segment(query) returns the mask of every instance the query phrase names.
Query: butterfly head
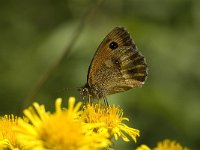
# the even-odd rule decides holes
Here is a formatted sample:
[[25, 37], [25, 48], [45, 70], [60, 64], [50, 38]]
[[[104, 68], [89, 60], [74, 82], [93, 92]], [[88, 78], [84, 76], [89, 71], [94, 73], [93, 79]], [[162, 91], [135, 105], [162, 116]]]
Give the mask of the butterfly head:
[[89, 87], [87, 85], [86, 83], [86, 85], [78, 89], [80, 93], [83, 97], [85, 97], [89, 95]]
[[79, 91], [83, 98], [83, 99], [86, 98], [90, 98], [95, 99], [95, 98], [99, 99], [105, 96], [105, 95], [104, 91], [95, 85], [88, 86], [90, 85], [86, 84], [82, 87], [78, 89], [80, 90]]

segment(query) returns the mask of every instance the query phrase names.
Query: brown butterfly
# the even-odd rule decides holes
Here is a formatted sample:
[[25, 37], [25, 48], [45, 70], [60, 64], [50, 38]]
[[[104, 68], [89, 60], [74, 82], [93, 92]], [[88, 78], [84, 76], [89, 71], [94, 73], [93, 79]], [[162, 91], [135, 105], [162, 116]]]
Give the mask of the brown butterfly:
[[112, 94], [125, 91], [135, 87], [139, 87], [143, 85], [147, 77], [147, 67], [146, 62], [144, 57], [138, 50], [136, 46], [129, 33], [122, 27], [116, 27], [107, 35], [99, 46], [93, 58], [89, 68], [87, 78], [87, 82], [84, 86], [79, 89], [82, 96], [86, 97], [90, 100], [91, 99], [98, 99], [103, 98], [106, 104], [108, 104], [106, 99], [106, 95]]

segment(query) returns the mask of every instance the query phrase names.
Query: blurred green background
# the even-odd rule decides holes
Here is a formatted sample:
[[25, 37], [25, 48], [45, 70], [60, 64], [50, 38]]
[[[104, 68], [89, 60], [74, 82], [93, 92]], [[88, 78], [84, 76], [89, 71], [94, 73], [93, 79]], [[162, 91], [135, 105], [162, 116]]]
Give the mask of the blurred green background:
[[[113, 95], [108, 97], [110, 104], [115, 104], [120, 105], [124, 110], [124, 115], [131, 119], [128, 124], [140, 130], [141, 134], [136, 144], [132, 142], [126, 143], [121, 141], [115, 142], [115, 150], [125, 149], [130, 150], [143, 143], [153, 147], [157, 144], [155, 143], [165, 138], [175, 139], [183, 145], [195, 149], [200, 148], [200, 73], [199, 67], [200, 63], [199, 56], [200, 58], [200, 1], [194, 0], [128, 0], [124, 1], [120, 0], [106, 0], [90, 14], [83, 27], [78, 39], [74, 41], [74, 45], [69, 53], [60, 63], [42, 86], [38, 87], [34, 97], [34, 101], [45, 104], [49, 110], [53, 110], [55, 98], [60, 97], [66, 100], [72, 95], [81, 101], [81, 97], [76, 88], [85, 85], [88, 67], [97, 47], [109, 31], [116, 26], [125, 26], [131, 34], [139, 49], [145, 55], [149, 68], [149, 73], [147, 82], [144, 87]], [[0, 77], [0, 115], [13, 113], [21, 115], [22, 109], [34, 102], [26, 99], [41, 78], [47, 71], [62, 55], [67, 46], [72, 42], [72, 39], [85, 13], [96, 6], [96, 1], [92, 0], [62, 0], [58, 1], [54, 0], [23, 0], [19, 1], [12, 0], [0, 1], [0, 66], [1, 70]]]

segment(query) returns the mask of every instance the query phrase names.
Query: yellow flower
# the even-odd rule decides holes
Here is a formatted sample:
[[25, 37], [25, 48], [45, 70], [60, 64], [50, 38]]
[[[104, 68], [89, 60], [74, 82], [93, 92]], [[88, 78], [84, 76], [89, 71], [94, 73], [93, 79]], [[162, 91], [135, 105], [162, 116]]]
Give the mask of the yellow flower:
[[22, 148], [23, 146], [18, 143], [16, 139], [16, 136], [13, 130], [13, 127], [17, 125], [17, 123], [18, 117], [13, 115], [6, 115], [2, 117], [0, 117], [0, 150], [7, 149], [11, 150], [18, 149], [24, 149]]
[[[184, 147], [183, 148], [180, 144], [175, 141], [169, 140], [170, 139], [166, 139], [160, 142], [158, 142], [157, 146], [154, 148], [152, 150], [189, 150], [188, 148]], [[136, 150], [151, 150], [150, 148], [149, 147], [145, 145], [140, 145], [142, 146], [137, 147]]]
[[108, 135], [104, 134], [90, 133], [88, 131], [89, 128], [98, 127], [98, 125], [85, 125], [79, 116], [83, 113], [80, 111], [81, 103], [75, 104], [75, 98], [71, 97], [68, 103], [68, 108], [62, 109], [61, 108], [62, 99], [57, 99], [55, 105], [56, 109], [54, 113], [46, 112], [44, 106], [37, 103], [32, 104], [35, 107], [30, 107], [29, 109], [25, 109], [24, 112], [25, 116], [31, 121], [28, 123], [20, 119], [18, 123], [18, 127], [16, 127], [17, 138], [19, 142], [25, 145], [27, 149], [38, 150], [66, 150], [64, 149], [71, 150], [81, 150], [98, 149], [107, 147], [110, 145], [110, 141], [108, 139]]
[[183, 147], [178, 143], [176, 141], [172, 141], [168, 139], [167, 139], [163, 140], [163, 141], [158, 143], [157, 146], [152, 150], [190, 150], [188, 148], [184, 147]]
[[151, 150], [148, 146], [143, 144], [143, 145], [140, 146], [135, 149], [137, 150]]
[[123, 116], [123, 111], [120, 107], [112, 106], [107, 106], [99, 103], [97, 104], [87, 104], [83, 112], [83, 116], [85, 123], [102, 123], [104, 124], [104, 128], [100, 127], [102, 128], [97, 129], [97, 131], [100, 130], [106, 132], [103, 130], [107, 130], [112, 138], [114, 135], [115, 140], [118, 140], [118, 137], [121, 137], [124, 141], [128, 142], [129, 140], [125, 133], [128, 134], [136, 143], [136, 137], [139, 136], [139, 130], [129, 127], [122, 122], [125, 121], [129, 121], [129, 119], [124, 117]]

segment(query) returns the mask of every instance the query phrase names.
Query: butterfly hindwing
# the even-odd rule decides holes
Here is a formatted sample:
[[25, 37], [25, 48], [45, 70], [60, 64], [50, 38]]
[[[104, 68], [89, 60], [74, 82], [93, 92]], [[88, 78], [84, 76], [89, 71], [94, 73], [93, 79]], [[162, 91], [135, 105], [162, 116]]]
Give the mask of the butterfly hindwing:
[[115, 93], [128, 90], [128, 89], [142, 85], [146, 79], [147, 73], [147, 66], [144, 57], [139, 53], [135, 44], [129, 34], [124, 28], [116, 27], [107, 35], [98, 48], [92, 61], [88, 71], [88, 75], [87, 84], [92, 87], [92, 86], [97, 88], [103, 92], [106, 95]]

